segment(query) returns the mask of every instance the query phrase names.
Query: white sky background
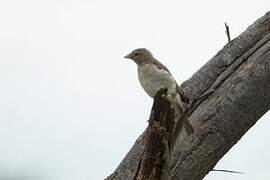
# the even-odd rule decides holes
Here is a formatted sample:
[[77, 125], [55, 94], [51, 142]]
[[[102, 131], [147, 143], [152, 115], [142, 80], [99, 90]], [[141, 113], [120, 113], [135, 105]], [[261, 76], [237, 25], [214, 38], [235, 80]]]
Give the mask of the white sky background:
[[[225, 45], [227, 41], [224, 25], [225, 20], [230, 24], [232, 38], [236, 36], [269, 10], [270, 0], [184, 1], [139, 0], [135, 1], [119, 0], [49, 0], [45, 1], [37, 0], [11, 0], [7, 1], [1, 0], [0, 5], [0, 116], [0, 179], [10, 180], [15, 177], [38, 180], [101, 180], [114, 171], [117, 166], [146, 126], [153, 100], [144, 93], [137, 80], [136, 67], [134, 63], [122, 57], [137, 47], [146, 47], [171, 70], [179, 84], [187, 79]], [[240, 180], [269, 179], [270, 143], [268, 139], [270, 122], [267, 114], [225, 155], [216, 168], [242, 171], [246, 175], [238, 175], [214, 172], [210, 173], [204, 180], [225, 180], [229, 179]]]

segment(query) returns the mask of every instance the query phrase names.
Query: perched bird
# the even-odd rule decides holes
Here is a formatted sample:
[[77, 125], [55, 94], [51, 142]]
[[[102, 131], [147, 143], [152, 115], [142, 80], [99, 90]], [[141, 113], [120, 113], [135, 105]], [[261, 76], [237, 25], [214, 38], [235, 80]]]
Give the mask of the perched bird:
[[[138, 48], [133, 51], [129, 54], [124, 57], [132, 60], [137, 64], [138, 75], [139, 81], [142, 86], [144, 90], [150, 97], [154, 98], [155, 94], [161, 89], [166, 88], [171, 100], [175, 101], [179, 109], [179, 113], [183, 112], [183, 108], [184, 104], [189, 103], [189, 99], [185, 95], [167, 68], [161, 63], [153, 57], [152, 53], [148, 50], [144, 48]], [[193, 127], [187, 119], [184, 126], [188, 134], [194, 133]]]

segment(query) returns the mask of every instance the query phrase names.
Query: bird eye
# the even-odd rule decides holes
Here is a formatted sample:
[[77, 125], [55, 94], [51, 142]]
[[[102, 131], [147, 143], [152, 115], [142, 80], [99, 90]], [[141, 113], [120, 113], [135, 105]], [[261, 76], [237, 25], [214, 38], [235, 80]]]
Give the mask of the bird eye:
[[135, 53], [134, 56], [138, 56], [139, 54], [140, 53]]

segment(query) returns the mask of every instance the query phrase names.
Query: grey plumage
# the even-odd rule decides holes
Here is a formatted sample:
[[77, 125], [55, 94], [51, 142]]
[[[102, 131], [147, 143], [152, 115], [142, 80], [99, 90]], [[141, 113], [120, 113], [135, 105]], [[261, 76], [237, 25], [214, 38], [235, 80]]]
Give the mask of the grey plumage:
[[[179, 108], [179, 113], [183, 112], [183, 107], [185, 103], [189, 103], [189, 99], [185, 96], [182, 90], [177, 83], [173, 77], [170, 72], [164, 65], [154, 58], [151, 52], [144, 48], [138, 48], [140, 49], [136, 49], [126, 56], [125, 57], [125, 58], [132, 59], [137, 65], [138, 72], [138, 76], [140, 83], [145, 91], [150, 97], [154, 98], [155, 94], [161, 89], [163, 88], [167, 88], [172, 101], [176, 103], [176, 104]], [[193, 133], [193, 128], [191, 124], [190, 124], [188, 120], [185, 124], [185, 127], [188, 134]]]

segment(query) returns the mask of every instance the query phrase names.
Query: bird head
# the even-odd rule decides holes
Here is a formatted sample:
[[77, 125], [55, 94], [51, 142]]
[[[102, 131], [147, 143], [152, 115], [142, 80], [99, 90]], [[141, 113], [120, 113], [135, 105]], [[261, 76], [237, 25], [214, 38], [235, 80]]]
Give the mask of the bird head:
[[152, 60], [153, 56], [151, 52], [148, 50], [144, 48], [139, 48], [134, 50], [129, 54], [124, 57], [125, 58], [130, 59], [132, 60], [139, 65], [147, 62]]

